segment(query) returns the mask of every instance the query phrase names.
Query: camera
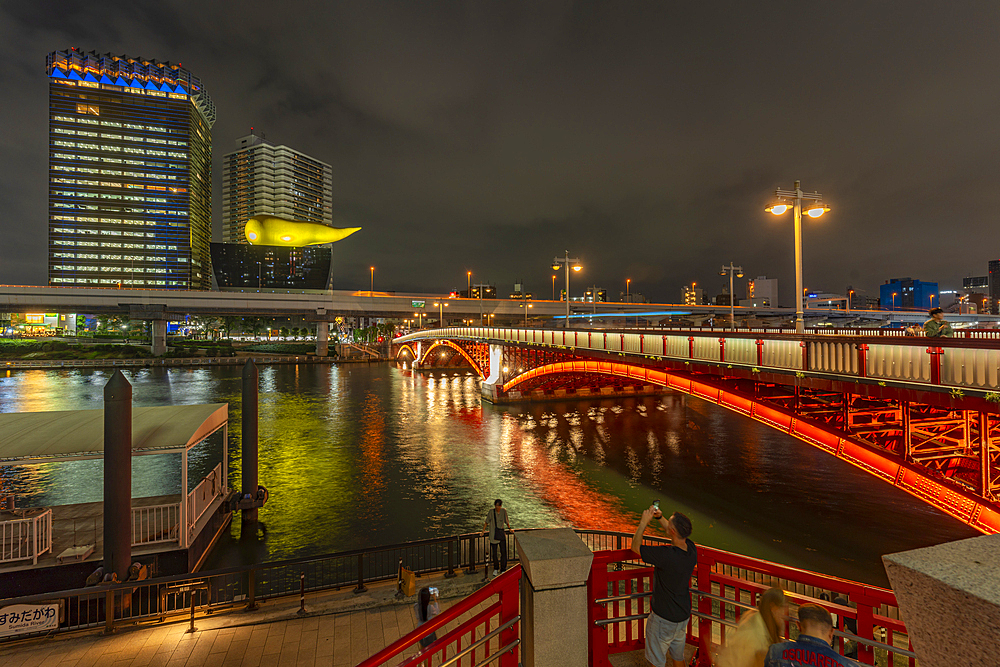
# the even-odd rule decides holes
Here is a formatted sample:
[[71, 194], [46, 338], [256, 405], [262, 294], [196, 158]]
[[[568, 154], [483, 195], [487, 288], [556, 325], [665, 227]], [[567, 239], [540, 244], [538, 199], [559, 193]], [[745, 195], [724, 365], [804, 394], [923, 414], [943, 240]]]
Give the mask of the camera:
[[438, 588], [434, 587], [430, 587], [429, 590], [430, 594], [434, 596], [438, 596], [439, 592]]

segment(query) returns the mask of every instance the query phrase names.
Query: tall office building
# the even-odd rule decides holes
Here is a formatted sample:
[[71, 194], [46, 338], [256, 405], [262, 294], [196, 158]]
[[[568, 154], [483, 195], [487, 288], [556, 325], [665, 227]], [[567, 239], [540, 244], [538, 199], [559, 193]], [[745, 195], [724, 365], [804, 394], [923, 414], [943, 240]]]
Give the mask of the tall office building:
[[333, 226], [332, 181], [332, 169], [330, 165], [283, 145], [273, 145], [262, 136], [251, 134], [237, 140], [239, 149], [223, 157], [223, 243], [248, 243], [243, 230], [248, 219], [258, 214], [267, 214], [292, 220], [314, 222]]
[[1000, 305], [1000, 260], [990, 260], [988, 263], [988, 273], [989, 277], [988, 281], [989, 297], [988, 312], [995, 314], [998, 312], [998, 305]]
[[178, 64], [72, 49], [52, 52], [47, 56], [46, 71], [49, 81], [49, 181], [49, 283], [54, 286], [121, 287], [165, 289], [211, 289], [211, 129], [215, 119], [215, 106], [197, 78]]

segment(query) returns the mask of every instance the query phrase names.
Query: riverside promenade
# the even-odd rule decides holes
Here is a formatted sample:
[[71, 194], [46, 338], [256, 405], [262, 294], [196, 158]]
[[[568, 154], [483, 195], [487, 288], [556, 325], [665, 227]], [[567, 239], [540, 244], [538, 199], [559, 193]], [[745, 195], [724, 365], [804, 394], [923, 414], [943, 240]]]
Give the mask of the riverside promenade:
[[[166, 622], [122, 627], [110, 636], [97, 629], [0, 645], [0, 663], [5, 667], [241, 667], [342, 666], [355, 665], [417, 627], [413, 606], [415, 595], [401, 601], [394, 599], [395, 583], [370, 584], [367, 592], [356, 596], [349, 590], [305, 596], [306, 614], [299, 614], [300, 600], [291, 598], [262, 603], [255, 612], [237, 608], [207, 616], [199, 612], [195, 619], [196, 632], [189, 633], [190, 622], [187, 616], [175, 616]], [[481, 573], [447, 579], [442, 574], [418, 578], [418, 586], [437, 586], [441, 591], [441, 610], [445, 610], [482, 585]], [[494, 601], [490, 598], [445, 628], [451, 629], [488, 607]], [[413, 648], [402, 654], [400, 661], [416, 653]]]

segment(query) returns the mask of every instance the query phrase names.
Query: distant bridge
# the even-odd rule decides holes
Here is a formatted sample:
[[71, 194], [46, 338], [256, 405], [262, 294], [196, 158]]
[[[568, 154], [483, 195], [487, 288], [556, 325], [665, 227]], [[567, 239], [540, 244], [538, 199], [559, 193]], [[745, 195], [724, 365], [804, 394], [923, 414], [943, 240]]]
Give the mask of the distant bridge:
[[471, 366], [480, 375], [484, 399], [500, 402], [633, 394], [658, 388], [681, 391], [731, 409], [809, 443], [913, 495], [985, 533], [1000, 533], [1000, 330], [970, 330], [953, 339], [906, 338], [899, 329], [870, 332], [797, 334], [774, 331], [581, 330], [466, 327], [421, 331], [393, 340], [395, 359], [418, 368], [460, 364]]

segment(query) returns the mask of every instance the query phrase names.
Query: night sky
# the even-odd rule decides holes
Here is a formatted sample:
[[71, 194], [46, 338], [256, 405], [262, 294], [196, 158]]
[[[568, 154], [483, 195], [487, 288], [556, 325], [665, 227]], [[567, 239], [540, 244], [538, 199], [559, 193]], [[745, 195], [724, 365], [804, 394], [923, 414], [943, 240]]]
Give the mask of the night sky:
[[876, 297], [879, 282], [905, 275], [955, 288], [964, 276], [985, 274], [987, 260], [1000, 257], [998, 238], [1000, 131], [1000, 2], [493, 2], [69, 2], [11, 1], [0, 3], [0, 170], [1, 283], [45, 285], [47, 242], [47, 52], [72, 47], [181, 63], [201, 79], [218, 108], [214, 129], [214, 238], [221, 234], [221, 159], [253, 125], [274, 143], [286, 144], [333, 165], [335, 223], [364, 229], [335, 247], [337, 289], [368, 289], [370, 266], [376, 266], [375, 289], [442, 293], [466, 285], [466, 271], [506, 293], [519, 278], [539, 297], [551, 296], [551, 258], [567, 249], [586, 264], [574, 285], [600, 285], [616, 298], [626, 284], [655, 300], [677, 302], [681, 286], [695, 280], [713, 295], [721, 290], [720, 266], [733, 260], [750, 274], [779, 278], [783, 304], [793, 302], [792, 217], [764, 213], [773, 190], [801, 179], [804, 189], [822, 191], [832, 212], [804, 226], [805, 286], [842, 293], [849, 284]]

